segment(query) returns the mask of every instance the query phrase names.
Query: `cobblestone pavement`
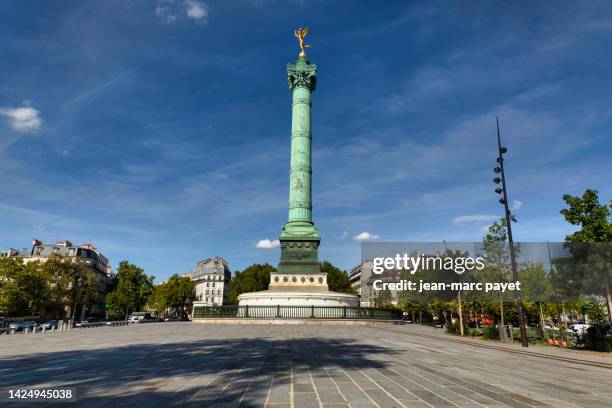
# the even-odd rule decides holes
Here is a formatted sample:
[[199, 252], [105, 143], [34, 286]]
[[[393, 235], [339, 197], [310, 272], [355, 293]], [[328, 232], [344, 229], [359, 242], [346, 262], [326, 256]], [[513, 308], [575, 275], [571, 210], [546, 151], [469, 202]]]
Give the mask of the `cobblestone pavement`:
[[612, 369], [573, 363], [418, 336], [409, 326], [393, 328], [354, 326], [260, 325], [215, 325], [184, 323], [160, 323], [127, 327], [81, 329], [66, 333], [0, 336], [0, 383], [2, 387], [77, 387], [78, 407], [165, 407], [169, 406], [305, 408], [312, 407], [564, 407], [612, 408]]

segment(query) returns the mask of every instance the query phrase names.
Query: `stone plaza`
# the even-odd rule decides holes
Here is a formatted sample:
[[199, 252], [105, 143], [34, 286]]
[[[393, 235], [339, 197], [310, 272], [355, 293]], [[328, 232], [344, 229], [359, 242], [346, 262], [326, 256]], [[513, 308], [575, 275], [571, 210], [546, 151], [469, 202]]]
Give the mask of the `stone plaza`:
[[186, 323], [157, 323], [105, 328], [75, 329], [70, 332], [0, 336], [0, 388], [76, 388], [78, 407], [157, 407], [178, 406], [201, 407], [268, 407], [272, 408], [333, 407], [516, 407], [578, 407], [601, 408], [612, 406], [612, 359], [589, 353], [538, 346], [527, 349], [483, 340], [461, 339], [443, 334], [441, 330], [415, 325], [237, 325], [195, 324]]

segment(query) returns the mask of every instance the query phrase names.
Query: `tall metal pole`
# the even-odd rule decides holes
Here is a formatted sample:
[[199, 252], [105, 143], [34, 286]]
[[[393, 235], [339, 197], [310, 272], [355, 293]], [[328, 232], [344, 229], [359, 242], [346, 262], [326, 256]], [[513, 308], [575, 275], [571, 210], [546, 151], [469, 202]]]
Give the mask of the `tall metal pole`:
[[[514, 282], [519, 281], [516, 258], [511, 225], [512, 220], [509, 208], [505, 175], [503, 160], [503, 154], [506, 149], [502, 149], [499, 124], [499, 117], [496, 118], [497, 126], [497, 134], [499, 154], [498, 162], [501, 169], [501, 177], [503, 193], [503, 202], [505, 210], [506, 225], [511, 259], [511, 264]], [[527, 334], [522, 306], [522, 301], [520, 291], [516, 290], [515, 293], [515, 299], [517, 308], [517, 312], [519, 316], [520, 333], [521, 341], [523, 347], [528, 347], [528, 341]]]

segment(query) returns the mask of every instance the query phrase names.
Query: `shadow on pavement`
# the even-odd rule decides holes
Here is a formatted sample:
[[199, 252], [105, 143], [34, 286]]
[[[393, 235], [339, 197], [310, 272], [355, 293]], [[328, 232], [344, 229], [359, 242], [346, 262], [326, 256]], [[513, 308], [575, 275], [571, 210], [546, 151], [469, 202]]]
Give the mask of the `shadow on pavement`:
[[158, 344], [137, 344], [114, 348], [42, 353], [25, 356], [0, 359], [0, 376], [4, 388], [33, 387], [52, 384], [56, 387], [76, 387], [78, 401], [76, 405], [96, 407], [122, 405], [133, 407], [174, 406], [235, 406], [258, 407], [265, 403], [271, 382], [277, 387], [288, 390], [297, 377], [306, 382], [311, 378], [332, 384], [331, 378], [345, 376], [341, 369], [384, 368], [384, 363], [375, 357], [383, 353], [386, 360], [391, 357], [393, 350], [360, 342], [353, 339], [327, 339], [315, 338], [283, 339], [254, 338], [250, 339], [208, 339], [189, 342]]

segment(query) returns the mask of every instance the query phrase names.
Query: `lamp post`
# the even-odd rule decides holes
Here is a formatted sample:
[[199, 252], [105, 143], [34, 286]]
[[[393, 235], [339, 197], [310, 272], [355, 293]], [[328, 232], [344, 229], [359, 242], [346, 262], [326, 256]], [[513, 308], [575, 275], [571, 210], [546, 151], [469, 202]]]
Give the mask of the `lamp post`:
[[[496, 118], [497, 126], [497, 131], [498, 151], [499, 155], [497, 159], [498, 166], [494, 168], [494, 173], [502, 176], [492, 179], [495, 184], [501, 184], [501, 188], [496, 188], [495, 193], [502, 195], [499, 201], [504, 207], [511, 262], [511, 266], [514, 280], [516, 283], [519, 279], [516, 261], [516, 257], [512, 233], [511, 223], [514, 219], [509, 209], [505, 174], [503, 162], [504, 162], [503, 155], [507, 152], [507, 148], [502, 147], [501, 143], [499, 123], [499, 117]], [[522, 308], [522, 301], [520, 291], [515, 291], [515, 299], [517, 307], [517, 313], [519, 317], [519, 321], [521, 342], [523, 347], [528, 347], [527, 330], [526, 332], [525, 321]]]
[[72, 309], [71, 326], [74, 326], [74, 321], [79, 298], [80, 294], [81, 287], [83, 282], [83, 280], [80, 274], [78, 274], [77, 285], [77, 291], [73, 311]]

